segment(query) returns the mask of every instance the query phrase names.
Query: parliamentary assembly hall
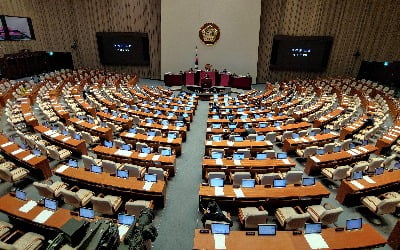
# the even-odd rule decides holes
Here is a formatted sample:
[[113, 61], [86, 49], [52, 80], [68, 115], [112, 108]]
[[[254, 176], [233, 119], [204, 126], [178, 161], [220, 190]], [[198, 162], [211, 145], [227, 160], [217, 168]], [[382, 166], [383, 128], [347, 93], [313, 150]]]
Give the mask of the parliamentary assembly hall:
[[234, 250], [369, 249], [400, 250], [400, 0], [24, 0], [0, 0], [0, 250], [95, 250]]

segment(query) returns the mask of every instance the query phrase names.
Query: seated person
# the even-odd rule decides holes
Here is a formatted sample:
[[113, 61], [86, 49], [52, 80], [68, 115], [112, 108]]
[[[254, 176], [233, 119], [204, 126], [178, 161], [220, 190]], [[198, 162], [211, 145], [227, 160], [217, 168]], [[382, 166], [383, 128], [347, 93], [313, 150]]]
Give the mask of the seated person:
[[218, 205], [215, 201], [210, 201], [207, 206], [207, 208], [202, 212], [204, 213], [201, 219], [204, 228], [207, 220], [218, 221], [224, 221], [230, 224], [230, 228], [233, 224], [232, 220], [224, 215], [222, 211]]
[[367, 115], [367, 119], [365, 121], [365, 127], [373, 127], [374, 125], [374, 119], [373, 119], [371, 114], [369, 112]]
[[177, 118], [178, 121], [184, 121], [182, 122], [187, 123], [187, 121], [185, 117], [184, 118], [183, 113], [179, 113], [178, 117]]

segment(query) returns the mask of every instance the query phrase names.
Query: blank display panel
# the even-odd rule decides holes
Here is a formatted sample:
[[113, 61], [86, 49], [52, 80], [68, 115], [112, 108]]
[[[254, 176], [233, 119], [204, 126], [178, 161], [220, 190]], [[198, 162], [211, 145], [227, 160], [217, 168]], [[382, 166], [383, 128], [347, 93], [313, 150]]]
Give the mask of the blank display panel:
[[270, 64], [270, 68], [274, 70], [282, 70], [305, 71], [315, 72], [324, 71], [327, 66], [331, 49], [333, 42], [333, 38], [328, 36], [292, 36], [278, 35], [274, 37]]

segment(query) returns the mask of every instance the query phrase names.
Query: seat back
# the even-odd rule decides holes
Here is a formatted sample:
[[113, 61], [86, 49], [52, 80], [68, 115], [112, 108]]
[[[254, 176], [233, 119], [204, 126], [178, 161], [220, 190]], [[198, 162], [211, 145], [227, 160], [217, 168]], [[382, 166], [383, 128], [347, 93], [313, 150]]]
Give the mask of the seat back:
[[339, 166], [333, 171], [332, 178], [334, 181], [339, 180], [345, 179], [347, 177], [347, 173], [350, 169], [350, 166], [346, 165], [344, 166]]
[[136, 145], [136, 151], [141, 152], [141, 150], [143, 147], [147, 147], [149, 146], [145, 143], [137, 142]]
[[151, 207], [152, 201], [140, 200], [135, 200], [137, 201], [130, 202], [126, 202], [125, 207], [126, 213], [131, 215], [135, 215], [136, 218], [139, 218], [142, 209]]
[[243, 153], [245, 158], [250, 158], [251, 154], [251, 152], [249, 148], [245, 148], [247, 149], [238, 149], [237, 152], [239, 153]]
[[92, 157], [84, 155], [82, 155], [82, 158], [85, 170], [86, 169], [90, 169], [92, 165], [96, 165], [96, 163]]
[[266, 134], [266, 140], [268, 140], [272, 142], [276, 142], [276, 132], [270, 132]]
[[92, 197], [91, 200], [91, 202], [93, 206], [93, 210], [94, 210], [99, 213], [103, 214], [107, 214], [111, 215], [114, 214], [113, 208], [111, 203], [110, 199], [103, 197]]
[[245, 218], [245, 229], [254, 229], [258, 228], [258, 224], [264, 224], [267, 222], [268, 218], [268, 212], [264, 210], [260, 211], [258, 208], [254, 207], [244, 207], [246, 208], [242, 208], [241, 210]]
[[338, 208], [328, 209], [323, 212], [320, 216], [320, 222], [325, 225], [331, 224], [335, 223], [338, 219], [339, 215], [343, 212], [343, 208], [339, 207]]
[[335, 148], [335, 143], [329, 143], [324, 145], [324, 149], [325, 153], [332, 153], [333, 151], [334, 146]]
[[90, 145], [91, 143], [92, 145], [92, 140], [91, 136], [88, 132], [84, 131], [81, 131], [82, 138], [86, 143]]
[[40, 249], [45, 239], [45, 237], [39, 234], [31, 232], [28, 232], [26, 233], [15, 241], [12, 245], [18, 249]]
[[248, 140], [255, 141], [256, 139], [257, 134], [249, 134], [247, 137]]
[[125, 163], [122, 169], [127, 170], [128, 170], [129, 176], [131, 177], [142, 178], [143, 176], [144, 170], [143, 172], [144, 167], [143, 167], [136, 165]]
[[286, 177], [285, 177], [287, 185], [292, 184], [301, 184], [302, 182], [302, 177], [303, 171], [295, 170], [291, 170], [286, 173]]
[[376, 168], [379, 168], [385, 160], [386, 159], [382, 158], [378, 157], [379, 158], [372, 158], [370, 163], [369, 164], [367, 172], [374, 172]]
[[225, 180], [226, 175], [225, 174], [224, 172], [209, 172], [207, 176], [208, 181], [209, 180], [215, 178], [220, 178], [224, 180]]
[[272, 159], [276, 158], [276, 152], [273, 150], [264, 150], [263, 153], [266, 153], [267, 157], [268, 158]]
[[7, 182], [13, 182], [13, 179], [11, 171], [7, 168], [0, 168], [0, 179]]
[[34, 182], [33, 185], [38, 191], [39, 195], [48, 198], [54, 198], [54, 190], [51, 189], [50, 185], [44, 183], [38, 182]]
[[312, 146], [308, 147], [304, 150], [303, 157], [306, 158], [310, 156], [318, 154], [317, 153], [318, 147], [316, 146]]
[[282, 136], [282, 141], [284, 141], [284, 139], [288, 139], [292, 137], [293, 131], [285, 131]]
[[162, 168], [153, 167], [149, 167], [148, 169], [148, 173], [151, 174], [156, 174], [157, 176], [157, 180], [164, 181], [165, 178], [164, 171]]
[[294, 213], [296, 214], [292, 214], [289, 218], [287, 218], [285, 222], [286, 222], [285, 229], [287, 230], [291, 230], [295, 229], [302, 228], [306, 225], [305, 224], [309, 218], [310, 217], [308, 213], [304, 213], [302, 214]]
[[351, 142], [353, 141], [351, 139], [347, 139], [343, 141], [341, 145], [342, 150], [348, 150]]
[[251, 177], [251, 176], [250, 172], [235, 172], [233, 175], [233, 185], [241, 185], [242, 181], [242, 179], [250, 179]]
[[390, 198], [386, 199], [383, 199], [378, 205], [377, 203], [377, 208], [376, 212], [378, 215], [389, 214], [394, 213], [398, 204], [400, 203], [400, 198]]
[[78, 208], [81, 207], [82, 201], [82, 199], [76, 194], [78, 193], [66, 189], [60, 190], [64, 200], [65, 203], [70, 205], [74, 207], [74, 208]]
[[51, 147], [47, 148], [47, 149], [49, 153], [49, 157], [56, 160], [60, 160], [61, 159], [60, 155], [58, 151]]
[[111, 173], [116, 173], [117, 167], [116, 163], [112, 161], [108, 160], [103, 160], [102, 163], [102, 167], [104, 172]]
[[280, 179], [280, 175], [277, 173], [265, 173], [267, 174], [262, 174], [258, 175], [260, 179], [260, 184], [263, 185], [271, 185], [271, 186], [273, 185], [273, 181], [276, 179]]

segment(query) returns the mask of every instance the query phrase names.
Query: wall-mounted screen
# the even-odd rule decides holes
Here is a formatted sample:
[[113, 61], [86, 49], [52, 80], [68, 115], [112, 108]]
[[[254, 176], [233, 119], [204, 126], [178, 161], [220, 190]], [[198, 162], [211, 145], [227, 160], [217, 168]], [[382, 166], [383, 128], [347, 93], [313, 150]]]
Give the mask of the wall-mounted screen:
[[150, 65], [149, 47], [149, 41], [147, 33], [131, 32], [97, 32], [96, 34], [100, 59], [101, 64], [106, 65]]
[[270, 64], [270, 68], [273, 70], [282, 70], [305, 71], [315, 72], [324, 71], [327, 66], [331, 49], [333, 42], [333, 37], [327, 36], [294, 36], [278, 35], [274, 37], [273, 42]]
[[5, 15], [0, 17], [1, 22], [0, 27], [0, 40], [31, 40], [35, 39], [32, 23], [31, 19], [27, 17], [7, 16]]

